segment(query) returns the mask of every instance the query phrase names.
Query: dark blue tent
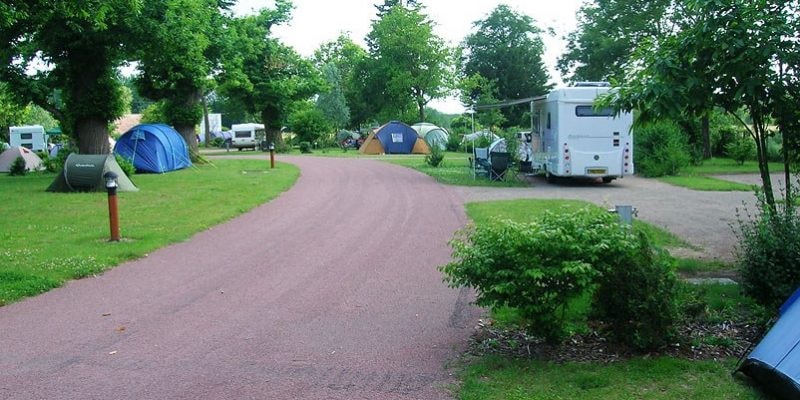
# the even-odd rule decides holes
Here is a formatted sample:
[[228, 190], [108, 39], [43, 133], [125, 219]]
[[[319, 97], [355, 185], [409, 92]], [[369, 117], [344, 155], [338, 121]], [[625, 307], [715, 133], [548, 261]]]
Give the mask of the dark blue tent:
[[800, 288], [791, 296], [779, 310], [779, 319], [739, 368], [739, 370], [750, 376], [763, 385], [770, 391], [784, 399], [800, 399], [800, 300]]
[[163, 124], [141, 124], [132, 128], [118, 139], [113, 152], [131, 161], [135, 165], [136, 171], [162, 173], [185, 168], [191, 166], [187, 145], [181, 135], [171, 127]]
[[419, 136], [415, 130], [410, 126], [398, 121], [392, 121], [378, 128], [375, 135], [381, 143], [386, 154], [411, 154], [415, 144]]

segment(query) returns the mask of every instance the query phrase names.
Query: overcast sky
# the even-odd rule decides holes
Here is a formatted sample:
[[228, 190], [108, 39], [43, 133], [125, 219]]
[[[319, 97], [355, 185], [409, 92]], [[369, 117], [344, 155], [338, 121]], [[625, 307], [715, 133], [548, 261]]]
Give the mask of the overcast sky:
[[[541, 29], [555, 31], [555, 36], [543, 35], [545, 46], [544, 60], [547, 65], [553, 83], [561, 84], [561, 79], [555, 69], [556, 60], [564, 51], [563, 36], [574, 29], [576, 25], [575, 14], [584, 0], [421, 0], [425, 7], [425, 11], [436, 24], [435, 32], [452, 46], [460, 42], [472, 31], [472, 22], [484, 18], [499, 4], [506, 4], [518, 13], [530, 15]], [[384, 0], [292, 0], [295, 6], [291, 21], [287, 24], [273, 28], [273, 33], [286, 44], [292, 46], [302, 55], [309, 56], [323, 43], [336, 39], [341, 32], [349, 32], [352, 39], [364, 46], [364, 38], [370, 30], [371, 21], [376, 18], [375, 4]], [[275, 3], [271, 0], [239, 0], [234, 10], [238, 14], [248, 14], [262, 7], [272, 7]], [[432, 102], [431, 106], [447, 113], [461, 113], [464, 109], [456, 99]]]

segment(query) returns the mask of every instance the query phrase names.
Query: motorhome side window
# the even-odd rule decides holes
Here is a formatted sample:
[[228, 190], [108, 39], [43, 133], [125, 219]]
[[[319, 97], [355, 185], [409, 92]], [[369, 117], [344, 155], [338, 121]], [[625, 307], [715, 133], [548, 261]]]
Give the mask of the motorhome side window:
[[21, 133], [20, 135], [20, 139], [23, 140], [30, 140], [33, 138], [33, 134], [31, 133]]
[[250, 131], [235, 131], [235, 137], [238, 138], [246, 138], [250, 137], [251, 133]]
[[575, 107], [575, 112], [576, 116], [581, 117], [609, 117], [614, 116], [614, 110], [610, 107], [605, 107], [600, 109], [596, 109], [592, 106], [588, 105], [580, 105]]

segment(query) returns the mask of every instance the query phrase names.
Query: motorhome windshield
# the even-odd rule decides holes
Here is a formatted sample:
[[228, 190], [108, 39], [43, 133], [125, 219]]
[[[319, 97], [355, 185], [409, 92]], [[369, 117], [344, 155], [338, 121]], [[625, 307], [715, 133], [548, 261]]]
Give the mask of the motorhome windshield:
[[575, 112], [576, 116], [581, 117], [610, 117], [615, 115], [614, 111], [611, 107], [607, 107], [596, 109], [592, 106], [588, 105], [580, 105], [575, 107]]

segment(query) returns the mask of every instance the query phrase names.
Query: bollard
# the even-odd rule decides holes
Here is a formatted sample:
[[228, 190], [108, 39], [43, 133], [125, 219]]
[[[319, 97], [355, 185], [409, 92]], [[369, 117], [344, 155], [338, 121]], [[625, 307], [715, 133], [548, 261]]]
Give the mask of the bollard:
[[117, 193], [117, 188], [118, 186], [117, 181], [118, 175], [110, 170], [103, 175], [105, 181], [105, 185], [108, 195], [109, 216], [110, 224], [110, 241], [115, 242], [120, 241], [119, 218], [118, 214]]
[[270, 143], [269, 145], [270, 157], [270, 168], [273, 169], [275, 168], [275, 160], [274, 153], [275, 147], [274, 143]]

